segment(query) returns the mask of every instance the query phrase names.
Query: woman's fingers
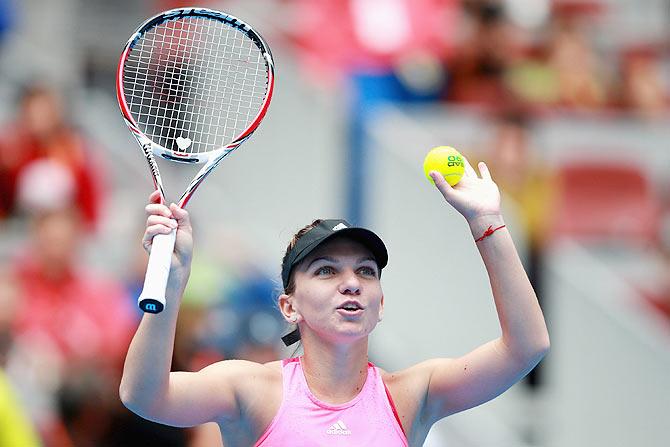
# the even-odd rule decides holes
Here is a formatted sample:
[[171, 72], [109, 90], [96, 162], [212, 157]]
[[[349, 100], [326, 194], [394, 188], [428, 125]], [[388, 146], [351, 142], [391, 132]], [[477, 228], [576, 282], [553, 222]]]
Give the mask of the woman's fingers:
[[143, 236], [142, 243], [143, 247], [149, 252], [153, 241], [154, 237], [159, 234], [170, 234], [174, 229], [160, 223], [158, 224], [147, 226], [147, 227]]
[[170, 206], [170, 210], [172, 214], [173, 219], [175, 219], [180, 231], [189, 233], [193, 230], [191, 229], [190, 216], [186, 210], [173, 203]]
[[145, 232], [145, 238], [151, 239], [158, 234], [170, 234], [174, 229], [161, 224], [154, 225], [148, 226]]
[[[151, 203], [145, 206], [145, 210], [147, 215], [146, 226], [142, 241], [143, 247], [149, 252], [154, 236], [161, 234], [168, 234], [175, 230], [178, 226], [178, 222], [173, 218], [172, 213], [168, 207], [159, 203]], [[150, 200], [155, 200], [156, 196], [160, 199], [160, 194], [156, 191], [150, 195]]]
[[184, 209], [173, 203], [172, 202], [168, 210], [173, 218], [176, 219], [180, 226], [183, 225], [190, 225], [190, 220], [188, 212]]
[[160, 194], [155, 190], [150, 196], [150, 203], [145, 206], [145, 211], [147, 215], [145, 231], [142, 242], [144, 248], [149, 252], [155, 235], [162, 234], [168, 234], [176, 229], [178, 230], [175, 251], [188, 254], [192, 243], [190, 237], [191, 229], [190, 218], [188, 212], [172, 202], [169, 207], [160, 202]]
[[492, 181], [492, 178], [489, 170], [485, 162], [484, 163], [483, 161], [478, 163], [478, 168], [482, 178], [483, 179], [487, 180]]
[[160, 215], [156, 215], [152, 214], [147, 217], [146, 226], [148, 227], [156, 225], [163, 225], [171, 229], [177, 228], [178, 224], [174, 219]]
[[465, 175], [475, 178], [479, 178], [477, 174], [465, 156], [462, 156], [465, 166], [464, 165], [465, 170]]
[[155, 190], [150, 194], [149, 198], [149, 202], [152, 203], [161, 203], [162, 201], [161, 195], [159, 190]]
[[169, 218], [173, 218], [172, 213], [168, 207], [164, 205], [157, 203], [151, 203], [145, 206], [145, 211], [147, 215], [161, 215]]
[[454, 193], [454, 189], [446, 180], [442, 174], [437, 171], [431, 171], [429, 174], [433, 180], [437, 188], [446, 200], [449, 202]]

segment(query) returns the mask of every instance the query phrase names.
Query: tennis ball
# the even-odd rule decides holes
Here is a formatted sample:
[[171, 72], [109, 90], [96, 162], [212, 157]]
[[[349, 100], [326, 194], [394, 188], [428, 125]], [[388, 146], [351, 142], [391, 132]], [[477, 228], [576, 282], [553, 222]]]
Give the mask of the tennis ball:
[[453, 186], [457, 184], [463, 176], [465, 169], [465, 162], [462, 155], [454, 148], [447, 146], [441, 146], [431, 149], [425, 157], [423, 166], [425, 174], [429, 181], [434, 184], [433, 180], [429, 174], [432, 171], [437, 171], [441, 173], [449, 184]]

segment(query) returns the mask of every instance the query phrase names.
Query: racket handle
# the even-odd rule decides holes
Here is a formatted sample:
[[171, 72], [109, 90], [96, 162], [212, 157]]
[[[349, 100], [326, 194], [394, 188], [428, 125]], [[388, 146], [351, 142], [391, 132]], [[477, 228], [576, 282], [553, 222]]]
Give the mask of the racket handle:
[[168, 234], [158, 234], [154, 236], [146, 272], [143, 289], [138, 299], [138, 304], [141, 310], [147, 313], [160, 313], [164, 308], [166, 304], [165, 294], [168, 280], [172, 256], [176, 238], [176, 229]]

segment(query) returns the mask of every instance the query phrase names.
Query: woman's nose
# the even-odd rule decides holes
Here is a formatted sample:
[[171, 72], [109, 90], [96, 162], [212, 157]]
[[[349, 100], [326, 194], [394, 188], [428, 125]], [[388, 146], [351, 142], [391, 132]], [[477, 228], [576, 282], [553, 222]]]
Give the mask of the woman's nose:
[[360, 294], [360, 281], [358, 277], [355, 272], [351, 271], [345, 274], [339, 288], [340, 293], [345, 294], [351, 294], [356, 295]]

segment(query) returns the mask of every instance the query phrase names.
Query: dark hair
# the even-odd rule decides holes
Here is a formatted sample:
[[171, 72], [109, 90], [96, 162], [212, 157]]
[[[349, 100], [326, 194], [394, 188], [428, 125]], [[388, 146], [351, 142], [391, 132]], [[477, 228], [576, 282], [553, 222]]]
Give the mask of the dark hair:
[[467, 1], [464, 5], [464, 10], [470, 14], [476, 20], [483, 25], [494, 25], [503, 21], [505, 16], [504, 5], [498, 0], [486, 0], [482, 1], [479, 0], [475, 1]]
[[[311, 230], [320, 224], [324, 219], [315, 219], [313, 222], [299, 230], [292, 238], [287, 247], [284, 255], [282, 259], [282, 278], [284, 275], [285, 262], [291, 251], [302, 237]], [[300, 342], [300, 332], [297, 326], [290, 332], [281, 338], [286, 346], [290, 346], [292, 344]], [[294, 292], [295, 287], [294, 275], [292, 271], [289, 276], [289, 280], [284, 290], [284, 294], [290, 294]], [[294, 351], [291, 357], [295, 356], [300, 348], [299, 344]]]
[[[293, 248], [294, 248], [298, 241], [308, 232], [321, 223], [323, 219], [316, 219], [311, 223], [307, 225], [298, 231], [292, 238], [287, 247], [284, 255], [282, 259], [282, 278], [284, 274], [284, 262]], [[284, 293], [289, 294], [293, 293], [295, 289], [295, 284], [293, 272], [291, 272], [288, 283], [284, 290]]]
[[47, 97], [56, 98], [59, 100], [63, 100], [63, 94], [62, 96], [56, 87], [46, 82], [38, 80], [28, 80], [20, 85], [16, 90], [14, 101], [16, 106], [19, 107], [35, 98], [42, 97]]

